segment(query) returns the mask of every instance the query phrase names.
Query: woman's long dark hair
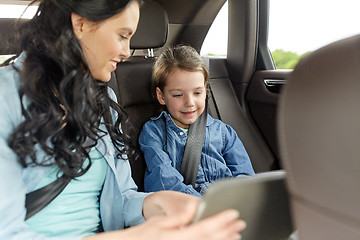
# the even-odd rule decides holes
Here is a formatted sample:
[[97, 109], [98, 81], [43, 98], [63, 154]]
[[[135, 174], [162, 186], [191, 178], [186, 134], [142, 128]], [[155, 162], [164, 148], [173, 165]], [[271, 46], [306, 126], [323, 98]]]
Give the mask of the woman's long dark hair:
[[[132, 145], [129, 137], [122, 133], [119, 128], [120, 123], [126, 115], [123, 109], [109, 97], [107, 84], [96, 80], [91, 75], [80, 45], [72, 29], [71, 14], [73, 12], [95, 22], [102, 21], [122, 11], [131, 0], [41, 0], [35, 17], [21, 26], [21, 52], [26, 52], [26, 57], [20, 70], [21, 82], [20, 93], [25, 120], [18, 126], [9, 139], [9, 145], [18, 156], [21, 164], [25, 167], [34, 164], [46, 165], [55, 164], [50, 160], [55, 158], [55, 163], [64, 174], [72, 178], [80, 176], [86, 172], [91, 165], [91, 161], [85, 162], [89, 158], [88, 150], [95, 145], [100, 137], [107, 133], [99, 128], [100, 121], [104, 121], [112, 141], [121, 154], [127, 149], [127, 154], [134, 154], [128, 147]], [[46, 153], [46, 159], [36, 159], [36, 149], [38, 145]], [[113, 123], [110, 113], [110, 106], [117, 114], [117, 120]], [[91, 144], [85, 143], [85, 139], [91, 139]]]

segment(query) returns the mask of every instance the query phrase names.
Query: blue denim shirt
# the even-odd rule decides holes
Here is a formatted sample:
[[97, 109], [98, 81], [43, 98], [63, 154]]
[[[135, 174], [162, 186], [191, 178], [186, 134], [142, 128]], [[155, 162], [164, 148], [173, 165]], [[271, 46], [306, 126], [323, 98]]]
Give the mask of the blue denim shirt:
[[[12, 240], [55, 239], [82, 239], [78, 236], [56, 238], [44, 236], [31, 231], [25, 222], [26, 209], [25, 208], [25, 194], [34, 190], [49, 168], [40, 166], [23, 168], [17, 160], [17, 156], [8, 145], [8, 138], [15, 129], [24, 119], [22, 115], [19, 95], [18, 91], [19, 83], [19, 73], [10, 66], [0, 67], [0, 110], [1, 114], [0, 121], [0, 209], [0, 239]], [[103, 141], [98, 141], [97, 149], [102, 153], [108, 165], [108, 168], [102, 192], [100, 198], [100, 213], [103, 226], [105, 231], [122, 229], [126, 226], [132, 226], [143, 222], [142, 207], [144, 199], [149, 193], [138, 193], [136, 185], [131, 177], [129, 161], [116, 158], [117, 154], [109, 136], [109, 134], [103, 137]], [[42, 150], [38, 149], [36, 155], [37, 159], [43, 159], [44, 155]], [[21, 68], [21, 62], [24, 57], [23, 53], [15, 64], [19, 68]], [[101, 125], [101, 128], [106, 131], [105, 126]], [[115, 94], [111, 91], [113, 98]]]
[[183, 183], [183, 177], [180, 173], [180, 170], [187, 137], [183, 130], [176, 126], [171, 117], [168, 113], [164, 111], [159, 116], [148, 121], [144, 125], [139, 138], [139, 143], [144, 155], [147, 166], [145, 173], [144, 186], [146, 191], [173, 190], [182, 192], [198, 196], [202, 196], [209, 184], [221, 178], [242, 176], [247, 175], [253, 175], [254, 171], [248, 155], [242, 143], [233, 128], [219, 120], [215, 119], [208, 115], [204, 142], [195, 187]]

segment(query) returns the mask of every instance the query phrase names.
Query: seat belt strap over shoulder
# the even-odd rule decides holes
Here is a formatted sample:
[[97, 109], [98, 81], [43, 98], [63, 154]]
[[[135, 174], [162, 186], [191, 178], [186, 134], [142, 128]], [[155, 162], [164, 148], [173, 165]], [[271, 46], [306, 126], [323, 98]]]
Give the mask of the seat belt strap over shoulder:
[[25, 220], [29, 219], [31, 217], [48, 205], [49, 203], [59, 195], [68, 184], [70, 182], [71, 178], [67, 177], [63, 176], [59, 178], [55, 181], [39, 189], [34, 191], [27, 194], [26, 195], [26, 201], [25, 206], [27, 210]]
[[204, 138], [206, 129], [207, 117], [207, 98], [206, 100], [206, 105], [204, 111], [194, 123], [190, 125], [189, 129], [188, 136], [186, 143], [180, 172], [184, 178], [184, 183], [187, 185], [191, 184], [194, 188], [196, 180], [201, 157], [202, 149], [204, 142]]
[[[72, 179], [68, 177], [63, 174], [63, 175], [56, 180], [49, 184], [41, 188], [26, 194], [25, 208], [27, 209], [25, 220], [29, 219], [31, 217], [47, 206], [52, 201], [62, 192]], [[83, 146], [90, 146], [95, 142], [89, 138], [87, 138]], [[89, 155], [91, 148], [87, 149]]]

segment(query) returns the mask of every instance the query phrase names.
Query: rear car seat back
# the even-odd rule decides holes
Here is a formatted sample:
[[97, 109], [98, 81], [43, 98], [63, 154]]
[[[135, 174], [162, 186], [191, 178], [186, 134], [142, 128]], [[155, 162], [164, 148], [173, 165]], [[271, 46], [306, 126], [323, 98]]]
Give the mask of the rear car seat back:
[[279, 120], [278, 125], [280, 150], [287, 177], [294, 220], [301, 240], [311, 240], [344, 239], [351, 240], [360, 239], [360, 193], [359, 188], [360, 176], [359, 172], [360, 166], [359, 158], [360, 154], [360, 113], [359, 109], [360, 97], [360, 34], [328, 45], [312, 53], [300, 61], [296, 67], [283, 91], [279, 107]]
[[22, 24], [23, 22], [28, 21], [27, 19], [7, 18], [0, 18], [0, 55], [9, 55], [16, 54], [19, 50], [20, 44], [9, 39], [15, 31], [17, 27], [18, 26]]

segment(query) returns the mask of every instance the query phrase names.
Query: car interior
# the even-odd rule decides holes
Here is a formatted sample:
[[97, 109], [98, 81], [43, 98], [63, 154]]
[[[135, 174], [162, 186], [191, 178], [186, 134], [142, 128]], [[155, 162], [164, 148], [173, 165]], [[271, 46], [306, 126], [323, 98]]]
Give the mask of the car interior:
[[[177, 44], [188, 44], [200, 51], [201, 45], [212, 22], [225, 1], [188, 1], [184, 4], [180, 1], [157, 1], [147, 0], [142, 7], [138, 29], [131, 41], [132, 56], [122, 62], [120, 67], [115, 71], [109, 84], [116, 94], [120, 105], [126, 109], [130, 117], [130, 121], [138, 131], [142, 125], [152, 116], [157, 115], [162, 108], [152, 99], [150, 91], [151, 68], [156, 56], [163, 48]], [[262, 103], [258, 103], [258, 98], [263, 98], [255, 89], [259, 87], [256, 83], [249, 86], [250, 69], [253, 69], [255, 64], [240, 66], [248, 72], [246, 77], [237, 64], [246, 61], [237, 55], [231, 56], [227, 58], [217, 57], [203, 57], [210, 71], [209, 88], [209, 113], [215, 118], [220, 119], [234, 128], [242, 141], [251, 159], [255, 172], [261, 172], [280, 169], [280, 165], [275, 148], [275, 143], [271, 143], [266, 139], [251, 115], [249, 108], [253, 108], [255, 114]], [[144, 166], [145, 162], [141, 159], [133, 162], [133, 176], [141, 191]], [[1, 36], [4, 40], [14, 26], [14, 19], [1, 18], [0, 23]], [[255, 52], [255, 43], [248, 41], [242, 40], [243, 44], [228, 53], [239, 51], [250, 48], [254, 50], [249, 54], [253, 59]], [[252, 4], [241, 4], [236, 7], [245, 13], [252, 11], [255, 15], [257, 6]], [[244, 26], [234, 37], [246, 36], [248, 29], [254, 23], [250, 22], [248, 26]], [[0, 45], [0, 53], [6, 55], [15, 52], [8, 46], [4, 50]], [[263, 83], [262, 89], [270, 100], [265, 101], [275, 101]], [[252, 96], [246, 96], [247, 87], [256, 93]], [[268, 136], [273, 139], [275, 135], [275, 129], [270, 130]], [[273, 128], [269, 125], [276, 125], [273, 118], [265, 128]], [[133, 137], [136, 144], [137, 131], [129, 133]], [[258, 74], [259, 82], [268, 75]], [[271, 78], [278, 78], [277, 74], [270, 72]], [[233, 18], [236, 19], [238, 14], [234, 12]], [[180, 4], [183, 14], [179, 14]], [[235, 1], [228, 4], [240, 4]], [[246, 104], [249, 98], [251, 105]], [[127, 131], [125, 124], [123, 131]], [[270, 108], [276, 108], [270, 104]]]
[[[358, 139], [360, 116], [357, 105], [360, 101], [358, 77], [360, 37], [351, 38], [326, 47], [303, 59], [295, 70], [276, 70], [267, 46], [269, 0], [228, 0], [228, 18], [229, 24], [227, 57], [203, 56], [204, 60], [209, 68], [210, 76], [209, 82], [208, 111], [212, 117], [217, 118], [233, 127], [242, 141], [249, 155], [256, 173], [282, 170], [286, 171], [286, 179], [295, 227], [301, 239], [360, 239], [360, 211], [356, 205], [360, 200], [360, 195], [356, 183], [360, 180], [357, 172], [360, 168], [357, 159], [360, 148]], [[132, 54], [128, 59], [124, 59], [113, 73], [109, 85], [116, 94], [118, 102], [127, 112], [133, 129], [128, 128], [127, 123], [123, 123], [123, 131], [131, 136], [135, 145], [143, 124], [153, 116], [158, 115], [162, 108], [152, 97], [150, 90], [151, 68], [156, 58], [164, 48], [177, 44], [188, 44], [200, 52], [201, 46], [212, 23], [226, 0], [145, 0], [140, 13], [140, 20], [137, 31], [131, 41]], [[16, 19], [0, 18], [0, 55], [13, 54], [13, 48], [4, 47], [5, 38], [11, 32]], [[132, 175], [141, 192], [143, 188], [143, 179], [146, 166], [139, 147], [137, 153], [139, 158], [130, 160], [132, 168]]]
[[[150, 89], [151, 77], [151, 69], [156, 57], [151, 55], [154, 49], [158, 49], [166, 46], [167, 39], [171, 30], [170, 18], [163, 6], [156, 2], [148, 2], [145, 3], [141, 10], [139, 26], [131, 42], [131, 49], [136, 50], [132, 56], [122, 62], [120, 67], [115, 71], [114, 76], [109, 84], [115, 91], [118, 97], [118, 102], [129, 113], [130, 121], [137, 131], [133, 132], [128, 131], [125, 124], [124, 132], [133, 137], [133, 142], [137, 143], [137, 138], [143, 124], [152, 117], [158, 115], [162, 108], [152, 97]], [[253, 166], [256, 172], [262, 172], [277, 169], [275, 160], [266, 144], [245, 114], [238, 101], [227, 72], [225, 62], [220, 59], [204, 58], [209, 67], [210, 75], [209, 84], [210, 94], [208, 103], [209, 107], [209, 113], [215, 118], [217, 118], [229, 124], [235, 129], [242, 140], [252, 161]], [[145, 163], [142, 157], [132, 162], [133, 176], [141, 191], [143, 188], [143, 179], [145, 168]], [[135, 53], [139, 50], [146, 54], [144, 55]], [[159, 33], [151, 38], [146, 37], [155, 33]], [[137, 154], [142, 156], [140, 149]], [[185, 44], [190, 43], [179, 42]]]

